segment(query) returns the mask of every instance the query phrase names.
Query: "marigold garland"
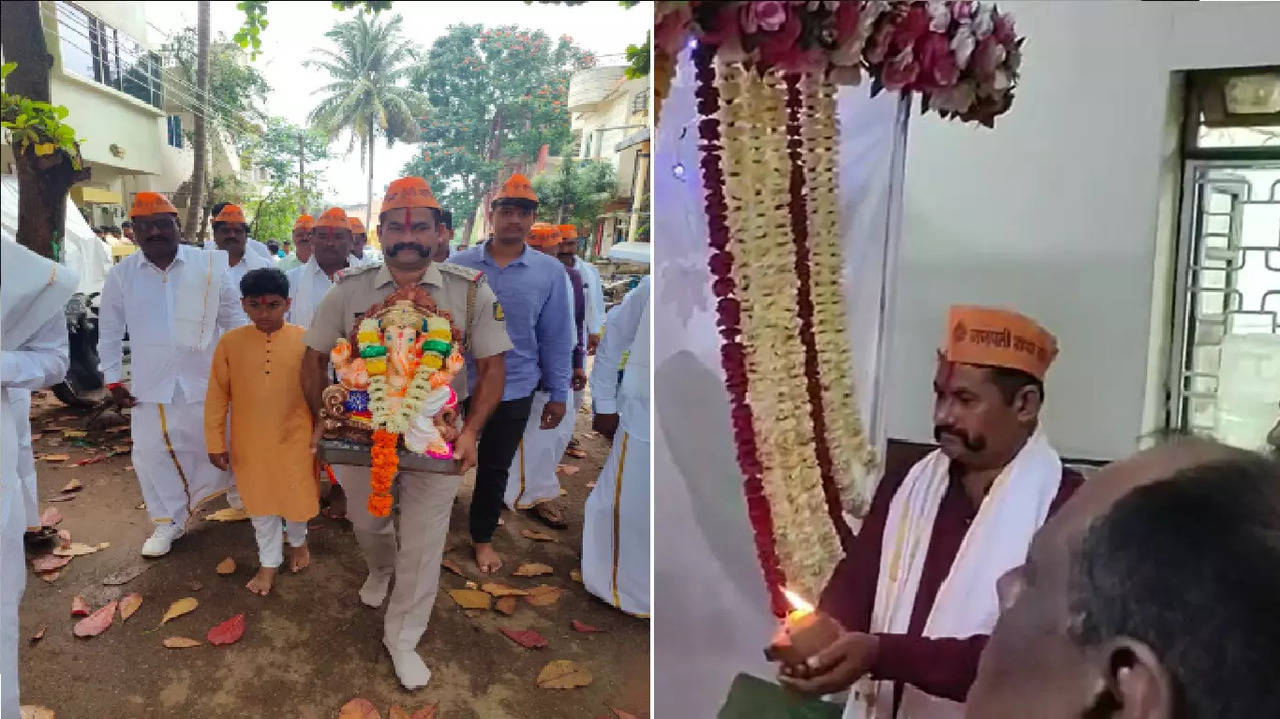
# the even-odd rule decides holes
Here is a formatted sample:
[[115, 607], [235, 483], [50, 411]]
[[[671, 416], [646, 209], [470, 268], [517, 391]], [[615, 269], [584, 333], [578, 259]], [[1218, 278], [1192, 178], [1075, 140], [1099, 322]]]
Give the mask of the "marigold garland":
[[368, 501], [368, 508], [371, 515], [377, 517], [389, 516], [392, 504], [391, 487], [398, 471], [398, 457], [397, 446], [400, 436], [383, 429], [376, 429], [373, 433], [373, 445], [371, 449], [371, 470], [370, 474], [371, 492]]

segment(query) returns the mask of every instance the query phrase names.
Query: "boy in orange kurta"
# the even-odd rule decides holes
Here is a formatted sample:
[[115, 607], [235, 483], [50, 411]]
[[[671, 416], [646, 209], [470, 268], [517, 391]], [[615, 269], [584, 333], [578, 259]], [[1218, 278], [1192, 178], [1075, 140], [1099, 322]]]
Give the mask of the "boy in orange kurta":
[[[311, 446], [313, 421], [302, 392], [300, 368], [305, 346], [302, 339], [306, 328], [284, 323], [284, 315], [289, 306], [288, 278], [276, 268], [250, 270], [241, 281], [242, 304], [252, 323], [223, 334], [215, 350], [205, 405], [206, 440], [210, 461], [221, 469], [233, 469], [237, 487], [254, 526], [261, 568], [246, 586], [252, 593], [267, 596], [283, 558], [281, 534], [282, 517], [290, 548], [290, 570], [296, 572], [310, 564], [306, 539], [307, 521], [318, 513], [318, 489]], [[226, 442], [228, 407], [230, 411], [230, 447]]]

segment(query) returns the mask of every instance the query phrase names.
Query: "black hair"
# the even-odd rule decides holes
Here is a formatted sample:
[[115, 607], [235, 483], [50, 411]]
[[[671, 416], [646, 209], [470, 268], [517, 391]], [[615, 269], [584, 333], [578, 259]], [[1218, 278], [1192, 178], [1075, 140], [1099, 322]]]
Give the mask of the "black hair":
[[1280, 664], [1280, 463], [1260, 455], [1219, 446], [1219, 457], [1175, 472], [1170, 478], [1138, 487], [1119, 499], [1106, 513], [1094, 520], [1073, 556], [1068, 583], [1069, 610], [1079, 621], [1070, 632], [1075, 643], [1093, 647], [1109, 639], [1125, 637], [1145, 643], [1155, 654], [1174, 682], [1174, 719], [1253, 719], [1266, 716], [1280, 717], [1280, 692], [1276, 688], [1276, 671]]
[[537, 201], [520, 198], [495, 198], [490, 205], [491, 210], [503, 205], [508, 205], [531, 212], [536, 212], [539, 205]]
[[993, 384], [995, 384], [1006, 404], [1012, 405], [1021, 389], [1030, 386], [1037, 390], [1042, 404], [1045, 398], [1044, 382], [1021, 370], [1005, 367], [985, 366], [989, 371], [989, 376]]
[[131, 229], [133, 225], [132, 221], [126, 220], [122, 222], [121, 227], [123, 229]]
[[[425, 208], [429, 210], [436, 225], [439, 226], [442, 222], [442, 211], [437, 208]], [[385, 212], [380, 212], [378, 217], [380, 226], [383, 222], [383, 219], [386, 212]], [[388, 213], [395, 210], [389, 210]]]
[[275, 295], [285, 298], [289, 297], [289, 282], [284, 272], [275, 268], [261, 268], [248, 271], [239, 283], [242, 296], [246, 298], [270, 295]]
[[278, 251], [280, 247], [279, 243], [273, 240], [271, 240], [266, 243], [267, 249], [273, 253]]
[[449, 230], [453, 230], [453, 216], [451, 211], [445, 210], [441, 212], [441, 221], [445, 228]]
[[212, 206], [209, 215], [211, 219], [217, 216], [227, 205], [232, 203], [221, 202]]

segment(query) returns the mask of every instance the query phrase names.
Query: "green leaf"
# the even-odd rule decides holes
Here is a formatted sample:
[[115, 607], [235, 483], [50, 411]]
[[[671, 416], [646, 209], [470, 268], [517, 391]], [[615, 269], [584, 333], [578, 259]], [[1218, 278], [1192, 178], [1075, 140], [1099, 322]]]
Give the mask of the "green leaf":
[[69, 111], [66, 107], [62, 106], [58, 106], [53, 108], [54, 113], [59, 120], [64, 119], [69, 115]]
[[8, 62], [0, 66], [0, 80], [5, 79], [17, 66], [17, 62]]

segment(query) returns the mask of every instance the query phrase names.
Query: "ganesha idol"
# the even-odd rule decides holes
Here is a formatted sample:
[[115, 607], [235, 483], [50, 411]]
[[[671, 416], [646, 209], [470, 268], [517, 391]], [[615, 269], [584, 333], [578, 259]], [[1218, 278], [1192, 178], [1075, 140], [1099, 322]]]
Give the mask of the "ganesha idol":
[[371, 445], [374, 430], [383, 430], [401, 436], [403, 450], [437, 460], [453, 460], [453, 443], [458, 438], [458, 398], [450, 384], [465, 365], [458, 343], [460, 335], [447, 312], [437, 309], [433, 300], [421, 287], [398, 291], [363, 316], [353, 337], [339, 339], [329, 354], [339, 382], [324, 389], [321, 415], [324, 438]]

